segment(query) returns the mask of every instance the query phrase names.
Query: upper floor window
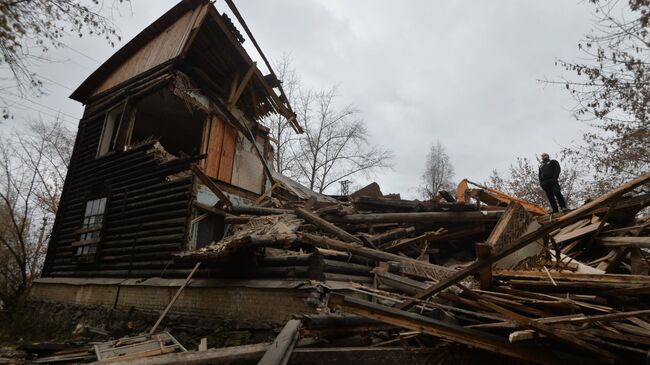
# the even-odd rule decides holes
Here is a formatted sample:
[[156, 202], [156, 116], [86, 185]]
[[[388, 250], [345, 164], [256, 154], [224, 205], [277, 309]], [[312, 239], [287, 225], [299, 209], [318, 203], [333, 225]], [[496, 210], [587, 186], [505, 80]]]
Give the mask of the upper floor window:
[[116, 149], [118, 136], [120, 132], [124, 111], [124, 105], [120, 105], [107, 113], [105, 119], [103, 128], [97, 152], [97, 157], [100, 157]]

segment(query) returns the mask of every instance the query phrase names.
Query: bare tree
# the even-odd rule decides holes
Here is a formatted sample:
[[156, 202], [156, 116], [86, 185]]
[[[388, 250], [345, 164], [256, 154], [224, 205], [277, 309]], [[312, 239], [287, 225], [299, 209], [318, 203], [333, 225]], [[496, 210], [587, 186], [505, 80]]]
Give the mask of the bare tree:
[[[510, 165], [505, 177], [500, 174], [497, 170], [493, 170], [485, 185], [508, 194], [542, 206], [548, 206], [548, 200], [543, 190], [540, 186], [538, 175], [538, 166], [531, 159], [525, 158], [517, 158], [515, 163]], [[581, 187], [589, 184], [581, 184], [580, 175], [580, 171], [574, 166], [569, 164], [564, 161], [560, 161], [562, 168], [559, 181], [564, 196], [569, 207], [578, 205], [584, 201], [588, 193], [581, 189]]]
[[614, 185], [650, 169], [650, 61], [650, 0], [619, 1], [615, 0], [590, 0], [595, 8], [596, 20], [593, 31], [578, 45], [584, 54], [580, 62], [559, 61], [560, 65], [577, 75], [576, 79], [557, 82], [571, 92], [578, 104], [574, 112], [576, 118], [587, 122], [596, 128], [583, 134], [583, 144], [567, 148], [564, 153], [578, 162], [588, 161], [595, 171], [595, 179], [606, 185]]
[[[291, 175], [296, 168], [296, 161], [293, 157], [291, 149], [291, 144], [295, 142], [295, 133], [289, 122], [283, 115], [277, 114], [273, 114], [263, 119], [262, 123], [270, 129], [272, 140], [275, 144], [273, 166], [274, 170], [285, 175]], [[288, 55], [284, 55], [282, 59], [275, 65], [275, 69], [279, 78], [282, 80], [282, 85], [286, 95], [292, 105], [296, 103], [300, 90], [300, 83], [296, 71], [292, 68], [291, 61]]]
[[454, 173], [454, 169], [446, 150], [438, 140], [436, 143], [431, 145], [429, 152], [426, 159], [425, 169], [422, 175], [422, 183], [420, 189], [423, 198], [427, 199], [431, 199], [438, 194], [439, 191], [444, 190], [453, 190], [454, 186], [452, 180]]
[[[46, 61], [45, 55], [50, 48], [60, 48], [66, 45], [62, 41], [66, 35], [76, 35], [80, 37], [86, 34], [103, 36], [112, 47], [115, 41], [120, 39], [110, 18], [102, 15], [103, 2], [96, 0], [0, 0], [0, 67], [9, 71], [13, 77], [2, 81], [14, 85], [4, 85], [2, 94], [23, 97], [27, 94], [38, 96], [42, 93], [42, 80], [33, 70], [33, 65], [39, 62]], [[9, 117], [8, 101], [1, 95], [3, 118]], [[15, 89], [17, 93], [12, 93], [5, 89]]]
[[276, 171], [299, 181], [312, 189], [321, 193], [337, 182], [360, 173], [368, 173], [378, 168], [389, 167], [392, 156], [389, 151], [373, 146], [368, 141], [369, 133], [363, 121], [358, 118], [358, 112], [351, 104], [340, 108], [336, 105], [337, 92], [336, 88], [320, 91], [316, 91], [306, 88], [302, 85], [289, 57], [285, 55], [275, 67], [282, 82], [285, 92], [296, 112], [298, 121], [306, 132], [297, 135], [285, 117], [277, 115], [269, 116], [261, 122], [271, 130], [272, 141], [275, 145], [273, 166]]
[[292, 172], [293, 177], [304, 183], [313, 190], [322, 193], [334, 183], [359, 173], [368, 173], [378, 168], [389, 167], [392, 156], [390, 152], [372, 145], [368, 141], [368, 131], [363, 121], [358, 118], [358, 112], [351, 104], [338, 109], [335, 103], [336, 95], [336, 87], [328, 90], [315, 92], [311, 91], [302, 91], [297, 104], [297, 111], [298, 119], [303, 125], [305, 132], [298, 136], [296, 143], [291, 144], [292, 154], [296, 164]]
[[32, 281], [40, 272], [67, 169], [73, 143], [73, 134], [58, 121], [50, 124], [41, 121], [31, 123], [27, 132], [15, 132], [11, 137], [0, 140], [0, 256], [3, 264], [0, 268], [0, 300], [5, 307], [12, 307], [23, 292], [28, 288]]

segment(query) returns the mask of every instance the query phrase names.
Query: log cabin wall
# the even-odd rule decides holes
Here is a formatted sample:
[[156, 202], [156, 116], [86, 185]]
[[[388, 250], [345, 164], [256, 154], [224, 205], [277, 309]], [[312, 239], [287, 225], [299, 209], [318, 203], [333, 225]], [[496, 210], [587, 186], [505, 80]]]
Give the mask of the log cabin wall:
[[[126, 44], [87, 78], [70, 97], [85, 104], [84, 118], [80, 123], [75, 145], [44, 265], [44, 276], [75, 277], [118, 277], [185, 276], [191, 267], [184, 263], [172, 262], [172, 253], [196, 247], [196, 237], [199, 233], [193, 220], [199, 216], [195, 206], [201, 186], [189, 171], [190, 163], [198, 162], [220, 188], [240, 202], [254, 201], [267, 187], [269, 171], [264, 158], [272, 155], [267, 130], [258, 123], [261, 118], [277, 112], [284, 115], [296, 130], [300, 130], [284, 93], [277, 95], [270, 85], [279, 86], [275, 74], [263, 75], [236, 38], [234, 26], [208, 0], [183, 0]], [[156, 46], [165, 43], [164, 49]]]
[[[145, 143], [128, 151], [113, 153], [97, 158], [97, 150], [103, 127], [103, 117], [81, 121], [73, 155], [56, 219], [44, 269], [44, 276], [136, 276], [143, 270], [161, 273], [171, 262], [171, 254], [184, 248], [191, 211], [193, 195], [193, 180], [191, 176], [177, 176], [188, 169], [191, 159], [174, 159], [165, 161], [160, 147], [154, 143]], [[94, 254], [77, 252], [88, 201], [106, 198], [105, 212]]]

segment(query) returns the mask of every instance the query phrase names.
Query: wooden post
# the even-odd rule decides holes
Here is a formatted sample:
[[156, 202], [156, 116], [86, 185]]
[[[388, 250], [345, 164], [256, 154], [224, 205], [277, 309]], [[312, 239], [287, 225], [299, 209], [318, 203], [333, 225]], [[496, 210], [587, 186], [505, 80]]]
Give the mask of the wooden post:
[[[492, 265], [487, 265], [489, 266], [484, 267], [479, 270], [480, 284], [480, 288], [483, 290], [490, 290], [492, 281]], [[492, 248], [489, 244], [483, 243], [476, 243], [475, 247], [477, 258], [480, 260], [484, 260], [490, 257], [492, 253]]]

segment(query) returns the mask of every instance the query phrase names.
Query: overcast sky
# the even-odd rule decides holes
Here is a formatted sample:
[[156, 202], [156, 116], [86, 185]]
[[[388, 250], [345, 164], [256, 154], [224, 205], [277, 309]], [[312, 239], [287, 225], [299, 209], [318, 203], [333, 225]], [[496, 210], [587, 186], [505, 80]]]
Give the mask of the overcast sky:
[[[369, 178], [356, 177], [354, 183], [359, 186], [374, 180], [380, 184], [384, 193], [402, 193], [403, 197], [414, 198], [429, 146], [438, 139], [447, 150], [456, 171], [456, 182], [465, 177], [475, 181], [485, 181], [493, 168], [503, 170], [519, 156], [533, 158], [545, 150], [554, 155], [561, 147], [579, 139], [584, 126], [570, 115], [574, 104], [566, 89], [539, 83], [537, 79], [556, 79], [573, 76], [554, 64], [556, 58], [575, 60], [581, 57], [576, 44], [590, 30], [593, 18], [590, 5], [580, 0], [440, 1], [310, 0], [236, 0], [237, 5], [268, 58], [274, 61], [289, 53], [298, 74], [306, 86], [316, 88], [338, 86], [340, 104], [354, 104], [369, 127], [372, 142], [394, 152], [394, 169], [381, 171]], [[59, 111], [74, 130], [83, 110], [82, 105], [67, 98], [73, 89], [116, 50], [99, 38], [84, 37], [65, 40], [69, 46], [49, 52], [49, 58], [57, 62], [39, 66], [37, 71], [45, 77], [47, 96], [29, 101], [15, 101], [16, 119], [2, 123], [0, 134], [16, 127], [27, 117], [50, 118]], [[122, 5], [114, 16], [124, 44], [178, 1], [132, 0], [131, 4]], [[215, 4], [220, 11], [227, 7], [223, 0]]]

